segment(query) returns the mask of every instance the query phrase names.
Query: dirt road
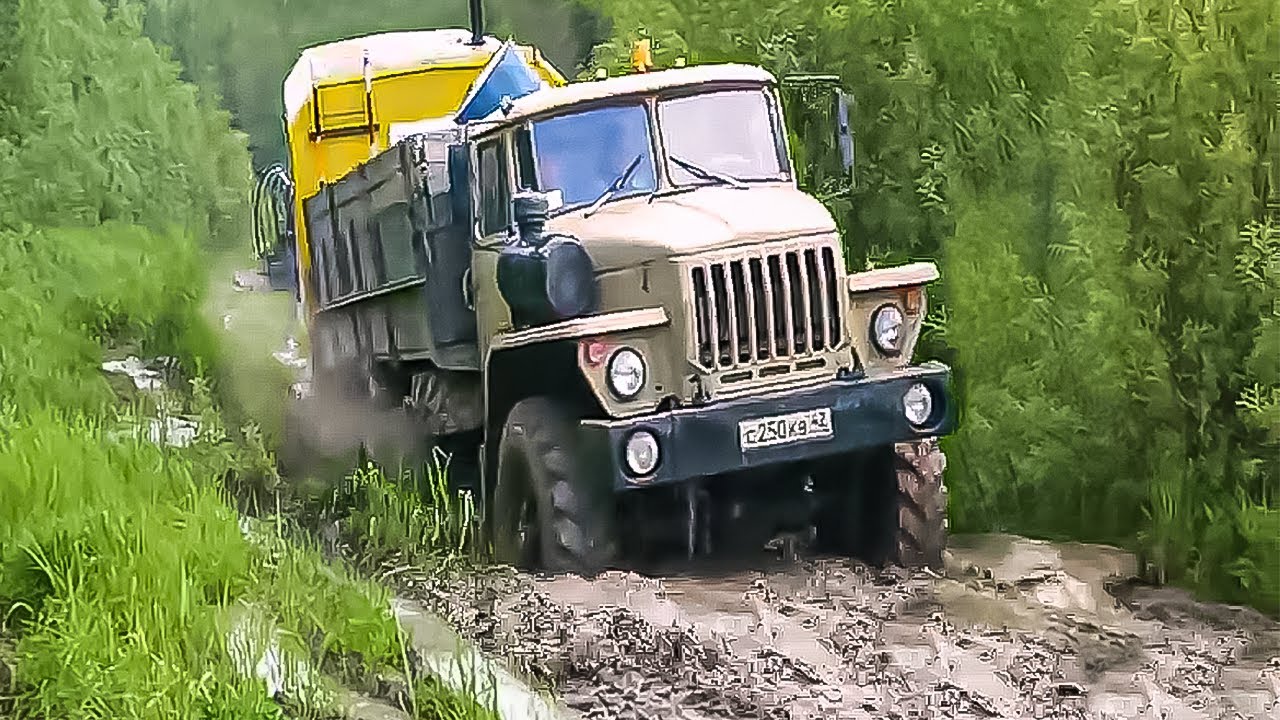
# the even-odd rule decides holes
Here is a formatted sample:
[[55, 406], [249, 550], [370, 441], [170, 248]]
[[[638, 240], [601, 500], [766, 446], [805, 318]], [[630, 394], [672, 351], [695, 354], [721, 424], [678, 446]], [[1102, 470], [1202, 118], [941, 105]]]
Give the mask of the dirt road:
[[404, 589], [441, 613], [486, 650], [505, 655], [531, 675], [555, 686], [569, 705], [588, 718], [789, 718], [1256, 718], [1280, 716], [1280, 626], [1255, 612], [1193, 602], [1185, 593], [1116, 580], [1135, 575], [1133, 557], [1110, 548], [1035, 542], [1008, 536], [955, 538], [944, 577], [870, 572], [850, 562], [831, 559], [762, 562], [750, 568], [682, 573], [662, 579], [615, 573], [590, 581], [574, 577], [535, 578], [508, 571], [453, 584], [409, 579]]
[[874, 573], [845, 560], [762, 561], [748, 567], [697, 572], [685, 567], [654, 578], [616, 572], [591, 581], [571, 577], [537, 578], [509, 571], [449, 581], [397, 567], [395, 576], [402, 592], [443, 616], [487, 652], [508, 657], [529, 676], [555, 687], [567, 703], [587, 718], [962, 718], [1280, 718], [1280, 625], [1254, 612], [1195, 602], [1185, 592], [1128, 582], [1137, 570], [1133, 557], [1109, 547], [1035, 542], [1008, 536], [953, 537], [945, 575]]

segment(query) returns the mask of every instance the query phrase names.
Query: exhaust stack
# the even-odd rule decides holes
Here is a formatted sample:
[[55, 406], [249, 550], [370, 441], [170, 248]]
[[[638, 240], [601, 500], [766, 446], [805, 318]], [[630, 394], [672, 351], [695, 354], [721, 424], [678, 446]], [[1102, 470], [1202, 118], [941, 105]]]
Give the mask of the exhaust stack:
[[469, 0], [469, 6], [472, 35], [471, 44], [475, 46], [479, 46], [483, 44], [484, 40], [483, 6], [483, 0]]

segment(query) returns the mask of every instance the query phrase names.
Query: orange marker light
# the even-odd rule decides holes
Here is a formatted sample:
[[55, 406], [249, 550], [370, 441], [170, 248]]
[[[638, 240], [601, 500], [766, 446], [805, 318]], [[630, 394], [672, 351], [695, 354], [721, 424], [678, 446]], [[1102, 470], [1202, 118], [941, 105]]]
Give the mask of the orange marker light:
[[633, 49], [631, 55], [631, 64], [633, 69], [637, 72], [644, 73], [653, 67], [653, 63], [651, 49], [651, 42], [649, 38], [645, 38], [634, 42]]
[[905, 292], [904, 303], [907, 314], [914, 316], [920, 314], [922, 303], [922, 292], [920, 288], [910, 288]]

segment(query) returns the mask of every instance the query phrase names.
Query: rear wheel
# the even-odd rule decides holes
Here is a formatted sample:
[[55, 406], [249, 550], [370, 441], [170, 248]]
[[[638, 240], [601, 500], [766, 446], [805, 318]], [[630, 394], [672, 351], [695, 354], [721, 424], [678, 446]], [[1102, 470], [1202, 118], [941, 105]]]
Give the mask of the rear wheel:
[[542, 396], [521, 401], [510, 411], [501, 436], [494, 503], [493, 542], [498, 561], [526, 568], [591, 575], [616, 562], [615, 505], [611, 489], [591, 476], [581, 461], [576, 446], [576, 416], [560, 403]]
[[909, 568], [924, 567], [941, 570], [947, 537], [946, 514], [946, 490], [943, 478], [945, 459], [936, 439], [928, 439], [832, 459], [815, 473], [815, 480], [827, 501], [818, 519], [818, 536], [823, 545], [839, 553], [857, 557], [873, 565], [896, 564]]

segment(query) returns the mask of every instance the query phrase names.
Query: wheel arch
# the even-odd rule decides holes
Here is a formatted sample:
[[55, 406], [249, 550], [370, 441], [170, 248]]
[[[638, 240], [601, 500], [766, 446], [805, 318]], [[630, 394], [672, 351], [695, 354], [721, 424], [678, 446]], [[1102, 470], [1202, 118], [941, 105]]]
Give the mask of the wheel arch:
[[484, 451], [482, 461], [482, 489], [486, 514], [492, 501], [497, 474], [497, 458], [504, 425], [512, 408], [522, 400], [537, 396], [554, 397], [575, 408], [585, 416], [600, 416], [604, 411], [581, 371], [577, 359], [579, 350], [577, 340], [560, 340], [493, 350], [486, 358], [484, 380], [485, 421], [484, 426]]

